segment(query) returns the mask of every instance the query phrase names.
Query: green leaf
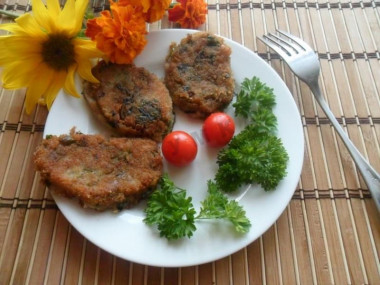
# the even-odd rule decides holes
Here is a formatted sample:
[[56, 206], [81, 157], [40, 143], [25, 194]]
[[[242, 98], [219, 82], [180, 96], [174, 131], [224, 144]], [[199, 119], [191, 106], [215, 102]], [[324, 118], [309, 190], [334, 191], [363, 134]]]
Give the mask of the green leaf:
[[240, 185], [253, 183], [259, 183], [266, 191], [275, 189], [279, 182], [285, 177], [287, 164], [289, 158], [281, 140], [274, 135], [270, 134], [259, 134], [255, 133], [255, 128], [250, 127], [244, 130], [234, 138], [228, 147], [220, 151], [217, 162], [219, 166], [215, 179], [218, 186], [222, 191], [229, 192], [236, 191]]
[[237, 101], [233, 104], [236, 116], [241, 116], [247, 119], [249, 123], [246, 128], [232, 139], [228, 146], [219, 152], [217, 162], [219, 166], [218, 170], [215, 176], [215, 180], [219, 188], [225, 192], [231, 192], [236, 190], [244, 184], [259, 183], [266, 191], [275, 189], [278, 184], [286, 175], [286, 169], [289, 158], [281, 140], [276, 136], [277, 130], [277, 119], [272, 110], [275, 105], [275, 98], [273, 90], [260, 81], [256, 76], [251, 79], [245, 78], [241, 86], [241, 90], [237, 97]]
[[149, 199], [145, 210], [146, 216], [144, 222], [149, 225], [156, 225], [160, 233], [160, 236], [165, 237], [170, 240], [186, 237], [191, 237], [196, 229], [194, 219], [196, 212], [192, 203], [192, 198], [186, 196], [186, 191], [175, 186], [166, 173], [161, 179], [160, 184], [160, 188], [153, 192]]
[[196, 212], [193, 206], [191, 197], [186, 197], [186, 191], [175, 186], [172, 180], [165, 173], [160, 182], [160, 188], [153, 192], [148, 201], [147, 209], [145, 209], [146, 217], [144, 221], [147, 225], [156, 226], [159, 232], [161, 237], [165, 237], [170, 240], [179, 239], [185, 237], [191, 237], [196, 229], [195, 224], [195, 220], [206, 219], [224, 219], [231, 222], [237, 232], [241, 233], [245, 233], [249, 231], [251, 224], [246, 215], [245, 211], [236, 201], [230, 200], [219, 190], [214, 182], [208, 180], [208, 195], [201, 203], [200, 213], [196, 216]]
[[241, 116], [248, 119], [252, 119], [253, 113], [260, 109], [266, 109], [271, 110], [275, 105], [275, 96], [272, 88], [270, 88], [259, 80], [256, 76], [251, 79], [245, 78], [242, 83], [240, 92], [237, 96], [237, 100], [233, 105], [235, 108], [235, 116]]
[[218, 188], [217, 183], [210, 181], [208, 183], [208, 195], [206, 199], [201, 202], [201, 209], [197, 219], [224, 219], [230, 221], [234, 226], [236, 231], [240, 233], [247, 233], [251, 226], [250, 220], [246, 217], [246, 213], [243, 208], [239, 205], [237, 201], [233, 200], [229, 200]]

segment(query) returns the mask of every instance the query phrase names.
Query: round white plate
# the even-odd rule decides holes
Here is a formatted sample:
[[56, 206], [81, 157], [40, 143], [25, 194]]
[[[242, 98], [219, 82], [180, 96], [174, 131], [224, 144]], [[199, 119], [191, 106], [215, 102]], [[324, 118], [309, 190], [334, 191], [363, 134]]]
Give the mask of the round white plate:
[[[291, 94], [282, 80], [268, 64], [253, 52], [233, 41], [225, 39], [226, 43], [232, 48], [231, 63], [237, 86], [246, 78], [258, 77], [275, 91], [277, 105], [274, 111], [278, 119], [278, 133], [290, 157], [287, 169], [288, 174], [280, 183], [275, 191], [266, 192], [256, 185], [250, 186], [231, 197], [239, 200], [252, 224], [251, 230], [245, 235], [237, 234], [229, 224], [222, 221], [196, 222], [197, 229], [190, 239], [186, 238], [176, 241], [169, 241], [160, 237], [156, 229], [149, 227], [143, 223], [145, 202], [132, 209], [124, 210], [119, 213], [107, 212], [98, 212], [80, 207], [77, 201], [53, 195], [58, 207], [70, 223], [86, 238], [101, 248], [119, 257], [135, 262], [152, 266], [175, 267], [189, 266], [213, 261], [231, 254], [248, 245], [259, 237], [277, 220], [288, 204], [296, 188], [300, 175], [303, 161], [304, 147], [303, 131], [298, 110]], [[198, 154], [192, 165], [182, 168], [171, 167], [165, 162], [165, 170], [179, 187], [187, 189], [189, 195], [193, 197], [194, 205], [198, 211], [200, 202], [207, 194], [207, 180], [213, 179], [217, 166], [216, 161], [217, 149], [211, 149], [205, 145], [201, 134], [202, 121], [192, 119], [178, 111], [174, 129], [187, 131], [193, 135], [198, 143]], [[44, 136], [51, 134], [56, 135], [68, 133], [74, 125], [81, 132], [90, 134], [106, 132], [92, 115], [84, 100], [71, 97], [61, 92], [53, 104], [45, 126]], [[171, 29], [148, 33], [148, 43], [141, 55], [134, 61], [137, 66], [143, 66], [160, 77], [164, 76], [164, 61], [171, 42], [178, 42], [193, 30]], [[242, 127], [242, 122], [237, 120], [237, 133]], [[230, 107], [225, 111], [233, 115], [233, 108]]]

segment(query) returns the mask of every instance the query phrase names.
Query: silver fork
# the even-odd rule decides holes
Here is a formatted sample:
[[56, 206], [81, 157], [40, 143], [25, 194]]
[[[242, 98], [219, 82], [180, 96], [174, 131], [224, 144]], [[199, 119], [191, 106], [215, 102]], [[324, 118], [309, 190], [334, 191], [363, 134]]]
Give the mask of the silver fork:
[[269, 33], [269, 34], [262, 37], [258, 37], [262, 42], [279, 54], [293, 72], [298, 77], [308, 85], [320, 106], [323, 110], [328, 118], [343, 141], [362, 175], [375, 202], [378, 211], [380, 211], [380, 176], [362, 155], [348, 137], [346, 133], [340, 125], [329, 108], [321, 93], [318, 81], [320, 71], [320, 67], [317, 55], [310, 47], [310, 46], [300, 39], [290, 34], [280, 30], [277, 30], [278, 34]]

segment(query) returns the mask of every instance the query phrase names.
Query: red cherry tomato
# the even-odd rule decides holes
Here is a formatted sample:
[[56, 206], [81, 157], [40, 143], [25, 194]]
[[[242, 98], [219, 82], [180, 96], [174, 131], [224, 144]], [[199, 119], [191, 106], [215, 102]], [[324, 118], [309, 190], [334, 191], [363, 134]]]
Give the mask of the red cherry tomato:
[[184, 166], [189, 164], [196, 158], [198, 148], [196, 143], [192, 136], [187, 133], [183, 131], [173, 131], [167, 135], [164, 139], [162, 143], [162, 150], [163, 154], [167, 161], [174, 165], [179, 166]]
[[235, 131], [235, 124], [233, 118], [227, 114], [222, 112], [212, 113], [209, 117], [207, 117], [203, 125], [203, 135], [208, 145], [212, 147], [222, 147], [229, 143], [233, 136]]

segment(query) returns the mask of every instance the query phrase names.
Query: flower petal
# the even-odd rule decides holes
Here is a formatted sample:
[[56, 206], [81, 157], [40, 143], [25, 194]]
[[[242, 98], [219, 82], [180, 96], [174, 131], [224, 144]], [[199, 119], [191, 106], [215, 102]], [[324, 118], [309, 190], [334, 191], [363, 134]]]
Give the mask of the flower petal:
[[75, 19], [76, 21], [74, 29], [75, 30], [78, 32], [80, 31], [82, 27], [82, 23], [88, 4], [88, 0], [76, 0], [75, 3]]
[[59, 6], [59, 1], [55, 0], [47, 0], [47, 8], [51, 16], [55, 18], [58, 17], [58, 16], [61, 11], [60, 4]]
[[75, 73], [77, 66], [75, 65], [71, 65], [73, 66], [70, 66], [68, 71], [64, 85], [64, 90], [69, 94], [75, 97], [81, 98], [79, 97], [81, 97], [76, 88], [74, 78]]
[[28, 36], [24, 37], [20, 36], [8, 36], [0, 38], [0, 66], [3, 66], [7, 64], [11, 63], [15, 61], [21, 61], [26, 59], [35, 57], [41, 59], [41, 52], [40, 41], [37, 40]]
[[77, 55], [77, 57], [94, 58], [98, 58], [103, 56], [102, 52], [96, 48], [96, 43], [92, 41], [89, 40], [77, 38], [73, 40], [73, 43], [75, 47], [75, 51]]
[[94, 42], [92, 41], [81, 39], [74, 39], [73, 42], [74, 42], [76, 57], [76, 61], [78, 64], [78, 72], [81, 77], [89, 81], [96, 83], [99, 81], [93, 76], [91, 71], [93, 66], [90, 59], [102, 57], [103, 53], [97, 49]]
[[56, 31], [55, 30], [55, 25], [53, 21], [52, 23], [52, 19], [46, 7], [42, 1], [40, 0], [32, 0], [33, 14], [34, 17], [39, 26], [43, 28], [48, 32]]
[[94, 83], [98, 83], [100, 81], [92, 75], [92, 65], [90, 61], [88, 60], [83, 60], [78, 62], [78, 69], [77, 69], [79, 76], [86, 80]]
[[173, 22], [177, 22], [179, 20], [184, 17], [185, 13], [185, 11], [181, 5], [182, 4], [177, 3], [173, 8], [169, 9], [168, 14], [168, 20]]
[[17, 61], [7, 65], [4, 69], [2, 75], [2, 80], [4, 88], [11, 89], [16, 89], [26, 87], [29, 85], [30, 79], [30, 74], [35, 73], [40, 63], [39, 61], [34, 61], [30, 60], [29, 62]]
[[[0, 24], [0, 30], [4, 30], [10, 32], [14, 34], [19, 34], [17, 33], [23, 34], [24, 32], [24, 31], [18, 24], [14, 23], [6, 23], [4, 24]], [[26, 14], [22, 15], [25, 16], [26, 16]], [[5, 36], [0, 36], [3, 37]]]
[[59, 15], [58, 20], [60, 23], [59, 29], [68, 33], [68, 36], [74, 37], [79, 31], [78, 29], [74, 31], [76, 22], [75, 17], [76, 17], [75, 10], [75, 0], [67, 0], [67, 1], [62, 11]]
[[44, 95], [45, 103], [46, 103], [49, 111], [58, 93], [62, 88], [64, 84], [67, 73], [65, 72], [57, 72], [54, 77], [54, 79], [48, 87]]
[[33, 78], [31, 80], [26, 93], [25, 105], [26, 111], [29, 115], [32, 112], [35, 106], [46, 91], [52, 80], [53, 80], [54, 72], [49, 69], [45, 64], [40, 64], [38, 68], [39, 72], [34, 74]]
[[30, 36], [38, 37], [42, 37], [44, 34], [37, 22], [35, 18], [30, 14], [25, 14], [24, 17], [20, 17], [16, 18], [15, 22], [17, 23], [24, 33], [28, 34]]

